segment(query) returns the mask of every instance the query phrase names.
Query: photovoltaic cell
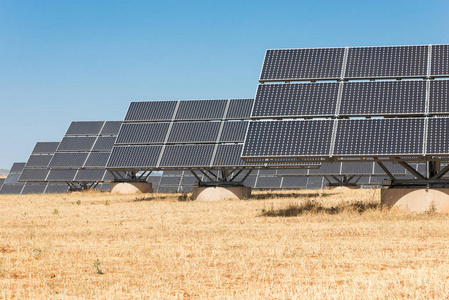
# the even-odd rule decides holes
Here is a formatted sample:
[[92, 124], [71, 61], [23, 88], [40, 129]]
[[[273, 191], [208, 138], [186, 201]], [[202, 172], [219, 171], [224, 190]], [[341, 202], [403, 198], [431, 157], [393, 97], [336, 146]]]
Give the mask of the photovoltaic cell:
[[31, 155], [27, 162], [25, 167], [27, 168], [38, 167], [47, 167], [49, 163], [53, 156], [54, 155]]
[[59, 152], [55, 153], [52, 159], [49, 164], [49, 168], [67, 168], [65, 167], [74, 168], [78, 168], [82, 167], [88, 155], [87, 151], [83, 153], [73, 152], [72, 153], [68, 152], [58, 153]]
[[160, 185], [174, 185], [178, 186], [180, 184], [181, 178], [182, 177], [168, 177], [162, 176], [160, 183]]
[[248, 125], [249, 121], [227, 121], [229, 122], [224, 122], [222, 132], [220, 138], [220, 142], [228, 143], [233, 142], [243, 142], [245, 137], [246, 132]]
[[335, 144], [334, 155], [360, 155], [364, 156], [373, 155], [421, 155], [423, 151], [423, 142], [424, 118], [403, 118], [401, 119], [363, 119], [339, 120]]
[[58, 152], [67, 151], [90, 151], [96, 139], [96, 137], [64, 137], [61, 142], [57, 150]]
[[216, 145], [167, 145], [163, 154], [161, 162], [159, 167], [206, 167], [210, 165], [215, 146]]
[[284, 177], [282, 180], [282, 188], [293, 188], [291, 189], [300, 188], [305, 188], [307, 184], [307, 178], [305, 177]]
[[431, 68], [431, 70], [430, 75], [434, 77], [445, 76], [449, 76], [449, 45], [432, 45]]
[[168, 138], [168, 143], [199, 143], [216, 142], [218, 138], [218, 135], [221, 124], [221, 122], [177, 122], [172, 124], [173, 125]]
[[320, 49], [295, 49], [267, 50], [262, 69], [260, 79], [261, 82], [273, 80], [293, 80], [316, 79], [339, 79], [341, 75], [343, 63], [344, 52], [344, 48], [324, 48]]
[[125, 122], [136, 121], [170, 121], [172, 118], [178, 101], [147, 101], [145, 102], [131, 102], [129, 108], [125, 117]]
[[169, 127], [170, 123], [161, 122], [159, 123], [124, 123], [115, 143], [116, 144], [152, 144], [163, 143], [166, 137]]
[[405, 77], [409, 78], [416, 77], [427, 77], [428, 51], [428, 46], [391, 46], [389, 47], [359, 47], [349, 48], [347, 62], [345, 72], [345, 78], [351, 79], [364, 78], [394, 78]]
[[155, 168], [162, 148], [159, 144], [158, 146], [115, 146], [112, 151], [111, 156], [108, 163], [107, 168]]
[[227, 103], [227, 100], [188, 100], [186, 101], [180, 101], [179, 107], [176, 115], [175, 120], [206, 120], [223, 119]]
[[114, 143], [116, 139], [116, 137], [103, 136], [99, 136], [101, 137], [98, 137], [93, 148], [92, 147], [92, 151], [111, 151], [114, 145]]
[[329, 120], [304, 120], [300, 121], [254, 121], [250, 123], [242, 156], [247, 157], [254, 157], [277, 156], [281, 157], [296, 156], [328, 156], [330, 153], [330, 147], [333, 121]]
[[297, 83], [295, 84], [273, 84], [259, 85], [255, 99], [255, 103], [252, 115], [253, 118], [267, 118], [280, 116], [285, 117], [318, 116], [331, 116], [335, 115], [339, 88], [339, 83]]
[[72, 122], [69, 127], [66, 133], [66, 135], [98, 135], [103, 127], [104, 121], [80, 121], [76, 122]]
[[251, 111], [254, 100], [255, 99], [231, 99], [229, 103], [229, 105], [228, 110], [226, 115], [226, 119], [249, 119], [251, 115]]
[[[449, 80], [431, 80], [430, 83], [429, 107], [429, 114], [449, 114], [449, 103], [448, 99], [449, 91]], [[447, 65], [449, 66], [449, 62]]]
[[89, 168], [103, 168], [105, 167], [110, 155], [110, 152], [93, 152], [89, 154], [89, 155], [86, 162], [85, 161], [84, 167]]
[[389, 115], [415, 115], [419, 114], [424, 115], [425, 111], [426, 89], [426, 83], [424, 80], [416, 81], [406, 80], [408, 81], [389, 81], [367, 82], [350, 82], [344, 83], [339, 115], [344, 116], [366, 116]]
[[122, 123], [122, 121], [106, 121], [100, 133], [100, 135], [117, 135], [119, 132], [120, 127]]
[[37, 142], [32, 152], [32, 154], [52, 154], [55, 152], [59, 145], [59, 142]]

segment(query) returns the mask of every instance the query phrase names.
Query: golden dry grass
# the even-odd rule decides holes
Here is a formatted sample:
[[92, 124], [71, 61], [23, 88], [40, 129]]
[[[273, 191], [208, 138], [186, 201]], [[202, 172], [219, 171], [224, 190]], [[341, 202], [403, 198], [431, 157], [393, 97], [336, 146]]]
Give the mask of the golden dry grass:
[[[381, 209], [378, 205], [380, 191], [368, 190], [349, 191], [296, 191], [273, 193], [259, 192], [253, 200], [213, 202], [178, 202], [175, 195], [159, 195], [120, 196], [96, 193], [79, 193], [59, 195], [0, 196], [0, 299], [211, 299], [354, 299], [449, 298], [449, 217], [442, 214], [405, 214]], [[93, 265], [97, 259], [100, 263], [98, 269]], [[371, 203], [361, 208], [359, 203]]]

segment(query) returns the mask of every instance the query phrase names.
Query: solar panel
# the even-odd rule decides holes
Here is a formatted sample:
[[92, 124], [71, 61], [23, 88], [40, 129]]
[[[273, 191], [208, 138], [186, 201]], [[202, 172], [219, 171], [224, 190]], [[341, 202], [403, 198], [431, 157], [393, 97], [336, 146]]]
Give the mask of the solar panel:
[[345, 70], [345, 78], [350, 79], [373, 78], [406, 78], [427, 77], [428, 53], [428, 46], [390, 46], [388, 47], [356, 47], [348, 49], [348, 53], [347, 62]]
[[297, 121], [254, 121], [250, 123], [242, 155], [244, 157], [273, 156], [285, 157], [292, 156], [326, 156], [330, 155], [330, 150], [333, 121], [329, 120], [299, 120]]
[[93, 152], [91, 153], [90, 153], [84, 165], [84, 167], [89, 168], [103, 168], [105, 167], [110, 156], [110, 152]]
[[143, 168], [156, 167], [161, 150], [163, 146], [157, 145], [151, 146], [115, 146], [112, 151], [106, 168]]
[[148, 101], [146, 102], [131, 102], [129, 108], [125, 117], [125, 122], [136, 121], [170, 121], [173, 117], [178, 101]]
[[84, 164], [89, 153], [85, 152], [62, 152], [60, 153], [56, 152], [53, 157], [49, 165], [50, 168], [81, 168]]
[[25, 168], [38, 167], [47, 167], [53, 155], [31, 155], [26, 164]]
[[127, 145], [136, 144], [152, 144], [163, 143], [166, 137], [169, 127], [170, 123], [124, 123], [118, 136], [115, 144], [129, 144]]
[[233, 99], [229, 100], [229, 106], [226, 115], [226, 119], [241, 119], [239, 120], [249, 119], [251, 114], [252, 107], [254, 100], [255, 99]]
[[235, 144], [233, 145], [218, 145], [213, 165], [216, 166], [240, 166], [249, 165], [251, 164], [246, 164], [240, 157], [241, 152], [242, 152], [243, 145]]
[[[424, 118], [404, 118], [400, 119], [365, 119], [339, 120], [338, 125], [335, 144], [334, 155], [359, 155], [363, 156], [374, 155], [422, 155], [423, 151]], [[314, 143], [315, 139], [308, 139], [307, 142]]]
[[21, 192], [21, 194], [43, 194], [47, 186], [46, 184], [29, 184], [27, 183]]
[[207, 167], [211, 164], [212, 156], [214, 151], [215, 145], [167, 145], [163, 153], [162, 158], [160, 163], [160, 167]]
[[59, 184], [49, 183], [47, 186], [46, 191], [45, 189], [45, 194], [66, 193], [68, 189], [68, 186], [65, 184]]
[[233, 143], [243, 142], [245, 137], [246, 132], [248, 125], [249, 121], [230, 121], [228, 122], [223, 122], [223, 126], [221, 134], [220, 139], [219, 141], [225, 143], [230, 143], [235, 142]]
[[174, 185], [178, 186], [180, 184], [181, 178], [182, 177], [174, 177], [176, 176], [170, 177], [162, 176], [160, 183], [160, 185]]
[[49, 169], [45, 168], [28, 168], [30, 169], [25, 168], [21, 174], [19, 181], [35, 181], [42, 182], [46, 181], [46, 178], [49, 171]]
[[[344, 83], [341, 102], [341, 107], [339, 115], [344, 116], [366, 116], [389, 115], [425, 115], [426, 87], [426, 82], [422, 80], [420, 81], [390, 81], [368, 82], [350, 82]], [[324, 101], [320, 99], [319, 102]]]
[[20, 182], [18, 181], [21, 175], [21, 173], [9, 173], [6, 178], [4, 182], [4, 185], [9, 184], [17, 184]]
[[430, 75], [433, 77], [445, 77], [449, 76], [449, 64], [447, 63], [449, 60], [449, 45], [432, 45], [431, 48], [432, 48], [431, 61], [431, 68]]
[[115, 136], [111, 137], [107, 136], [101, 136], [97, 138], [97, 139], [94, 146], [93, 145], [92, 151], [111, 151], [114, 145], [116, 138]]
[[372, 162], [342, 162], [341, 174], [356, 175], [361, 175], [372, 174], [374, 170], [374, 163]]
[[3, 185], [6, 178], [0, 178], [0, 190]]
[[291, 189], [300, 188], [305, 188], [307, 185], [307, 178], [305, 177], [284, 177], [282, 180], [282, 188], [293, 188]]
[[117, 135], [119, 132], [120, 127], [122, 123], [122, 121], [106, 121], [100, 133], [100, 135]]
[[0, 190], [0, 194], [20, 194], [23, 188], [24, 188], [24, 184], [20, 184], [10, 185], [4, 184]]
[[445, 154], [449, 153], [449, 143], [448, 138], [449, 122], [449, 118], [428, 118], [428, 131], [427, 148], [426, 150], [427, 154]]
[[173, 124], [168, 139], [168, 143], [207, 143], [216, 142], [218, 138], [218, 135], [222, 122], [177, 122]]
[[67, 136], [76, 135], [98, 135], [100, 132], [104, 124], [104, 121], [77, 121], [71, 123], [66, 133]]
[[448, 99], [449, 91], [449, 80], [432, 80], [430, 82], [429, 105], [429, 114], [449, 114], [449, 103]]
[[254, 108], [252, 114], [252, 118], [269, 118], [281, 116], [286, 117], [329, 116], [335, 115], [339, 88], [339, 83], [298, 83], [294, 84], [277, 84], [259, 85], [256, 95]]
[[13, 163], [13, 165], [10, 170], [9, 173], [21, 173], [23, 170], [26, 164], [27, 163], [23, 163], [19, 162], [21, 163]]
[[96, 140], [96, 137], [64, 137], [61, 142], [57, 150], [57, 152], [68, 151], [89, 151], [93, 148], [92, 147]]
[[93, 182], [98, 181], [102, 181], [105, 173], [106, 172], [103, 168], [103, 170], [97, 170], [83, 169], [78, 171], [74, 179], [74, 181]]
[[255, 188], [277, 188], [277, 189], [281, 187], [281, 182], [282, 178], [276, 177], [258, 177], [257, 179]]
[[[407, 173], [406, 172], [405, 168], [400, 165], [400, 164], [387, 161], [382, 163], [384, 164], [384, 165], [392, 174], [397, 175], [404, 175]], [[376, 163], [374, 165], [374, 171], [373, 175], [384, 175], [385, 177], [385, 173], [380, 166]]]
[[59, 142], [37, 142], [32, 152], [32, 154], [52, 154], [55, 152], [59, 145]]
[[223, 119], [225, 114], [225, 110], [227, 105], [228, 100], [184, 100], [180, 101], [178, 110], [175, 117], [175, 120], [206, 120]]
[[49, 171], [49, 173], [47, 177], [47, 181], [60, 182], [74, 181], [74, 178], [77, 172], [77, 170], [73, 169], [64, 169], [62, 170], [54, 169]]
[[321, 175], [334, 175], [341, 174], [341, 162], [337, 163], [323, 163], [319, 169], [313, 169], [309, 170], [309, 175], [314, 175], [312, 174]]
[[268, 50], [266, 52], [264, 61], [260, 77], [261, 82], [267, 81], [282, 80], [339, 79], [341, 76], [344, 59], [344, 48], [322, 48], [320, 49], [290, 49]]

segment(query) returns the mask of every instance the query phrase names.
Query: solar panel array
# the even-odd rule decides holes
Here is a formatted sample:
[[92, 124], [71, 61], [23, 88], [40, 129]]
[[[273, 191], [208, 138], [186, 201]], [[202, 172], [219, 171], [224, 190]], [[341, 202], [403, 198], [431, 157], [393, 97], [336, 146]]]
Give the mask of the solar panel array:
[[229, 99], [225, 100], [195, 100], [132, 102], [129, 108], [107, 165], [108, 170], [159, 170], [205, 168], [213, 169], [247, 167], [262, 167], [262, 164], [245, 163], [240, 157], [251, 111], [253, 99]]
[[[286, 81], [287, 83], [259, 84], [242, 153], [243, 160], [261, 161], [287, 159], [297, 159], [313, 157], [320, 159], [344, 159], [348, 157], [357, 157], [362, 159], [380, 157], [426, 160], [426, 156], [449, 155], [449, 138], [446, 134], [449, 112], [447, 97], [449, 90], [449, 79], [433, 79], [449, 76], [449, 45], [431, 45], [427, 46], [364, 47], [346, 48], [267, 50], [260, 78], [260, 82], [277, 81]], [[318, 80], [335, 80], [340, 82], [314, 82]], [[298, 83], [288, 83], [294, 80], [312, 82]], [[406, 80], [382, 80], [378, 79], [410, 79]]]
[[449, 77], [449, 69], [447, 63], [449, 56], [449, 45], [421, 45], [416, 46], [351, 47], [341, 48], [290, 49], [275, 49], [266, 51], [265, 57], [260, 77], [260, 82], [279, 81], [322, 80], [381, 79], [443, 77]]
[[[19, 181], [23, 173], [27, 170], [26, 167], [27, 163], [14, 163], [7, 177], [1, 185], [0, 183], [0, 194], [23, 194], [62, 193], [67, 191], [68, 187], [66, 184], [61, 185], [56, 183], [38, 182], [23, 182]], [[41, 149], [37, 152], [33, 153], [43, 153], [46, 151], [51, 151], [51, 150], [39, 148]]]
[[113, 177], [105, 168], [107, 162], [121, 125], [122, 121], [80, 121], [71, 123], [66, 133], [48, 164], [49, 172], [45, 181], [54, 182], [65, 182], [74, 184], [85, 183], [98, 183], [106, 181], [112, 181]]

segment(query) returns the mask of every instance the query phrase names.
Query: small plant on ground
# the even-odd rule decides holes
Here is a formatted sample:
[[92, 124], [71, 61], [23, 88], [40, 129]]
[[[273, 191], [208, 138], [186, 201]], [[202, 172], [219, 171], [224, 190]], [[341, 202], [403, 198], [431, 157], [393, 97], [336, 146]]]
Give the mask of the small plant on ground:
[[54, 215], [59, 215], [59, 210], [55, 208], [53, 212]]
[[188, 193], [182, 193], [182, 194], [178, 196], [178, 201], [190, 201], [192, 200], [191, 197], [189, 197]]
[[108, 200], [106, 200], [105, 203], [106, 206], [109, 206], [110, 205], [110, 201]]
[[81, 205], [81, 201], [79, 200], [77, 200], [76, 203], [77, 205]]
[[97, 258], [95, 262], [93, 264], [94, 268], [95, 267], [97, 275], [98, 274], [104, 274], [104, 273], [100, 268], [100, 262], [98, 258]]

